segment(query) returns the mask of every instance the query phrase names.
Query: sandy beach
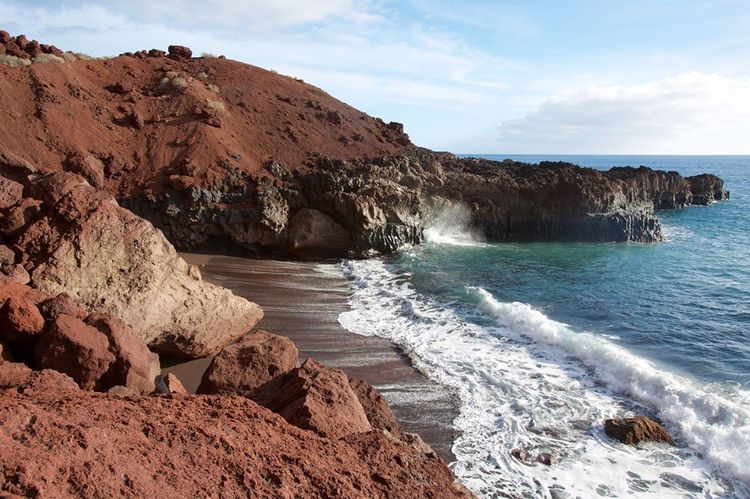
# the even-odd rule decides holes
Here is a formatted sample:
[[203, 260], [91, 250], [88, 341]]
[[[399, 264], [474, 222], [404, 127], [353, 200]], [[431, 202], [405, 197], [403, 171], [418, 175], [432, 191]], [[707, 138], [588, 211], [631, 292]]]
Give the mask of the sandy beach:
[[[384, 395], [405, 430], [417, 433], [447, 462], [453, 461], [452, 447], [454, 436], [452, 423], [457, 413], [457, 401], [445, 388], [429, 380], [411, 365], [408, 358], [400, 352], [386, 339], [356, 335], [344, 329], [338, 322], [339, 314], [348, 310], [349, 284], [336, 264], [253, 259], [213, 255], [182, 253], [183, 258], [199, 267], [205, 280], [223, 286], [261, 306], [266, 314], [258, 327], [291, 338], [300, 349], [300, 361], [311, 356], [329, 366], [341, 369], [351, 376], [368, 381]], [[210, 359], [199, 360], [171, 365], [165, 361], [165, 372], [175, 372], [190, 392], [195, 390]]]

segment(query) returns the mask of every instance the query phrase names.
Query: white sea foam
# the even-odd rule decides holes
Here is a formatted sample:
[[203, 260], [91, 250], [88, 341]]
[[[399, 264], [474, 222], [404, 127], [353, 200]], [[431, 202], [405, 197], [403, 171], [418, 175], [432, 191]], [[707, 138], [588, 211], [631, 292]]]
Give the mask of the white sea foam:
[[439, 210], [434, 216], [424, 231], [425, 240], [430, 243], [459, 246], [478, 246], [483, 244], [484, 239], [479, 232], [472, 226], [472, 215], [470, 210], [464, 205], [453, 205]]
[[[461, 402], [456, 426], [460, 433], [454, 446], [456, 475], [482, 497], [590, 497], [594, 496], [701, 497], [741, 497], [750, 495], [750, 425], [749, 402], [741, 390], [722, 393], [665, 371], [600, 336], [576, 332], [524, 304], [499, 302], [481, 288], [468, 288], [467, 295], [481, 311], [484, 322], [467, 320], [450, 308], [417, 294], [398, 268], [376, 261], [345, 262], [343, 266], [356, 285], [349, 312], [342, 314], [339, 321], [352, 332], [389, 338], [403, 349], [426, 374], [456, 391]], [[679, 448], [648, 444], [637, 450], [612, 441], [602, 433], [602, 420], [633, 413], [651, 412], [659, 416], [678, 439]], [[560, 462], [550, 467], [535, 462], [536, 455], [550, 451]], [[523, 464], [511, 455], [512, 449], [527, 449], [532, 461]]]

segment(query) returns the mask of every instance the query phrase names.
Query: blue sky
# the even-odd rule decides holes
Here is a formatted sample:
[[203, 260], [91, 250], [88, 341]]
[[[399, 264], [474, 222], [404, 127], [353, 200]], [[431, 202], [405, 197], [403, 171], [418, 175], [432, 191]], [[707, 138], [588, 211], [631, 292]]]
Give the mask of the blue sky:
[[220, 54], [304, 79], [372, 115], [403, 122], [415, 143], [435, 149], [477, 153], [750, 154], [750, 1], [746, 0], [514, 1], [380, 0], [201, 0], [103, 0], [33, 1], [0, 0], [0, 25], [7, 30], [95, 56], [179, 43], [191, 46], [195, 52]]

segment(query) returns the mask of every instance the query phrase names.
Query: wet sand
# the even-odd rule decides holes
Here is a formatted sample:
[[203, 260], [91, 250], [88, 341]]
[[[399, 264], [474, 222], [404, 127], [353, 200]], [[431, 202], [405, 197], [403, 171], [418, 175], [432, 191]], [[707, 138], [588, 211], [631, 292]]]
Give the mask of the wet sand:
[[[351, 376], [366, 380], [378, 389], [388, 401], [401, 425], [408, 431], [418, 433], [447, 463], [453, 460], [451, 449], [454, 437], [452, 422], [457, 414], [457, 401], [445, 388], [431, 381], [411, 366], [408, 358], [400, 352], [386, 339], [356, 335], [344, 329], [338, 322], [338, 314], [348, 310], [349, 283], [335, 264], [279, 261], [193, 254], [180, 254], [185, 260], [200, 267], [204, 279], [230, 289], [235, 293], [257, 303], [263, 308], [265, 315], [258, 327], [291, 338], [299, 348], [301, 361], [310, 356], [332, 367], [341, 369]], [[210, 359], [201, 359], [164, 368], [166, 371], [174, 372], [191, 392], [195, 390]]]

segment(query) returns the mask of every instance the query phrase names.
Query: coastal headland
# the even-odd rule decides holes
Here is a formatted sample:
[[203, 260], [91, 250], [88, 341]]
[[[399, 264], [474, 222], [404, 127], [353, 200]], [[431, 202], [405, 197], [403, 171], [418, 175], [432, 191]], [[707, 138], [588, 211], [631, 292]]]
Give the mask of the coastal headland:
[[[321, 319], [303, 308], [291, 319], [263, 312], [277, 306], [291, 316], [293, 300], [344, 303], [336, 288], [293, 285], [286, 291], [260, 277], [260, 264], [240, 285], [229, 260], [207, 260], [208, 280], [176, 250], [206, 250], [303, 259], [375, 256], [423, 241], [425, 229], [447, 212], [464, 212], [477, 232], [489, 240], [661, 241], [657, 211], [726, 199], [722, 180], [710, 174], [687, 178], [643, 167], [597, 171], [565, 163], [528, 164], [471, 159], [413, 146], [402, 125], [370, 117], [300, 80], [220, 57], [193, 57], [188, 47], [174, 46], [96, 60], [0, 31], [0, 416], [0, 491], [14, 495], [49, 497], [72, 496], [471, 497], [440, 456], [450, 459], [449, 438], [431, 437], [435, 451], [410, 429], [428, 435], [430, 426], [409, 420], [409, 403], [394, 412], [372, 384], [429, 387], [383, 340], [354, 340], [327, 328], [333, 314]], [[179, 369], [162, 373], [162, 359], [208, 359], [199, 381], [181, 383]], [[439, 397], [436, 421], [450, 414], [449, 402]], [[280, 272], [284, 264], [265, 259], [266, 272]], [[373, 369], [390, 366], [391, 376]]]

